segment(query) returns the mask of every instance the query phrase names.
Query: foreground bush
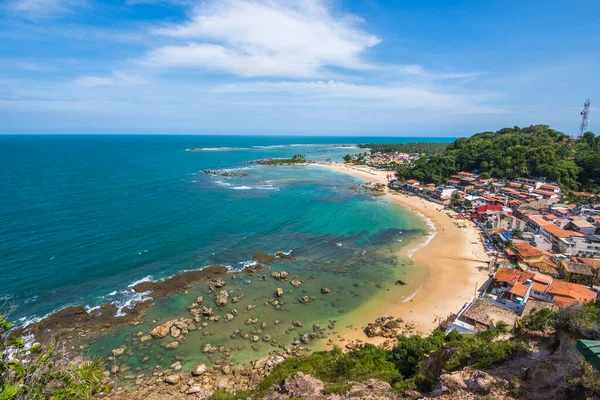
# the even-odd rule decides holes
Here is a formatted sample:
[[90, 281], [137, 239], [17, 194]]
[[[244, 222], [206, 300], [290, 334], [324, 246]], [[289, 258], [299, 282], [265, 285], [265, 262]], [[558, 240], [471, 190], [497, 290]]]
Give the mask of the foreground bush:
[[326, 390], [330, 393], [346, 391], [348, 382], [361, 382], [372, 378], [384, 381], [394, 385], [401, 383], [403, 379], [402, 375], [388, 359], [388, 352], [371, 345], [365, 345], [363, 348], [344, 353], [339, 349], [328, 351], [317, 352], [301, 358], [290, 358], [275, 367], [271, 373], [258, 385], [258, 393], [264, 393], [274, 385], [282, 382], [287, 377], [300, 371], [318, 378], [326, 383]]
[[56, 355], [52, 347], [44, 348], [38, 344], [33, 345], [29, 350], [25, 350], [25, 341], [21, 338], [9, 337], [8, 332], [14, 325], [7, 322], [4, 316], [0, 314], [0, 400], [33, 399], [44, 399], [53, 398], [57, 400], [68, 399], [88, 399], [100, 391], [110, 392], [111, 386], [103, 385], [102, 380], [104, 370], [98, 360], [83, 361], [77, 366]]
[[596, 300], [595, 302], [584, 304], [577, 303], [571, 306], [555, 311], [547, 309], [542, 309], [523, 318], [521, 322], [522, 326], [533, 331], [543, 331], [549, 328], [561, 329], [589, 339], [600, 339], [600, 300]]

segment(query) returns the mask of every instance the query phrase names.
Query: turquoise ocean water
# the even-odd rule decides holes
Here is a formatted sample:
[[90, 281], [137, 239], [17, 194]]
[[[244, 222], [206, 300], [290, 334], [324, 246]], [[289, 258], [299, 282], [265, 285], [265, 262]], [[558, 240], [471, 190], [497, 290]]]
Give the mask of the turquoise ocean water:
[[[334, 145], [367, 142], [409, 142], [423, 139], [410, 138], [194, 136], [85, 136], [81, 135], [35, 136], [0, 136], [0, 296], [13, 298], [18, 305], [14, 318], [22, 324], [67, 306], [79, 304], [93, 307], [109, 301], [123, 306], [138, 299], [129, 288], [132, 283], [141, 279], [163, 279], [181, 271], [218, 263], [240, 269], [256, 251], [290, 251], [300, 261], [285, 266], [292, 273], [316, 274], [333, 287], [358, 281], [374, 283], [373, 289], [392, 276], [398, 260], [386, 260], [386, 249], [425, 234], [425, 227], [416, 217], [398, 207], [354, 190], [358, 180], [317, 167], [268, 167], [248, 164], [251, 160], [304, 154], [310, 159], [340, 161], [345, 154], [359, 150], [338, 148]], [[248, 177], [216, 177], [201, 173], [201, 169], [241, 169]], [[360, 292], [354, 301], [344, 301], [344, 310], [348, 310], [373, 293]], [[226, 151], [188, 152], [191, 147], [234, 147]], [[325, 319], [331, 311], [324, 308], [316, 313]], [[183, 312], [189, 299], [180, 299]]]

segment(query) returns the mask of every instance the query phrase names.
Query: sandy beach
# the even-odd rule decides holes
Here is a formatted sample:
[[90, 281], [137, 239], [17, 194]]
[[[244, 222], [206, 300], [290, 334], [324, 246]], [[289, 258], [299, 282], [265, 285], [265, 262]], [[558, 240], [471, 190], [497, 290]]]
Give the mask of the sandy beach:
[[[481, 242], [479, 232], [475, 226], [471, 224], [466, 228], [457, 228], [453, 219], [443, 212], [443, 206], [415, 196], [410, 196], [394, 192], [387, 192], [385, 198], [428, 219], [435, 228], [435, 235], [426, 245], [419, 248], [412, 254], [402, 254], [413, 258], [417, 266], [426, 267], [429, 271], [428, 277], [411, 299], [396, 300], [385, 295], [366, 304], [360, 313], [369, 316], [369, 320], [363, 322], [362, 327], [381, 315], [399, 317], [416, 325], [417, 331], [426, 334], [438, 326], [440, 320], [457, 311], [474, 296], [476, 289], [486, 282], [489, 273], [481, 267], [487, 266], [488, 257]], [[321, 166], [354, 176], [367, 182], [387, 184], [386, 175], [390, 171], [379, 171], [339, 164], [319, 164]], [[383, 338], [367, 338], [360, 328], [356, 327], [348, 332], [342, 332], [340, 342], [358, 339], [373, 343], [383, 342]]]

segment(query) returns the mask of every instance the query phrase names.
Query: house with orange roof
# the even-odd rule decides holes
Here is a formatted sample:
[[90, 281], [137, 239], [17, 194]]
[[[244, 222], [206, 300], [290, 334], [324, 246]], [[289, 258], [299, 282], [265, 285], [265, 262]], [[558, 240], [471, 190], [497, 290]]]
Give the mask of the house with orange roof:
[[597, 293], [577, 283], [558, 281], [549, 276], [531, 271], [521, 271], [515, 268], [501, 268], [496, 272], [492, 283], [490, 293], [496, 296], [496, 302], [520, 314], [524, 311], [530, 298], [540, 301], [551, 302], [558, 307], [562, 307], [570, 305], [576, 302], [586, 302], [593, 301], [596, 297]]
[[410, 189], [415, 189], [419, 187], [420, 186], [420, 182], [416, 180], [412, 179], [410, 179], [406, 181], [406, 186]]
[[600, 279], [600, 259], [582, 258], [575, 258], [576, 261], [588, 265], [591, 269], [596, 279]]
[[557, 199], [561, 196], [559, 194], [552, 191], [543, 190], [539, 189], [534, 189], [532, 192], [532, 196], [544, 199]]
[[519, 260], [528, 264], [531, 263], [539, 262], [544, 258], [544, 253], [540, 250], [533, 246], [529, 243], [525, 241], [515, 242], [514, 245], [516, 251], [516, 255]]
[[527, 218], [527, 230], [540, 235], [546, 240], [552, 244], [552, 250], [557, 253], [561, 253], [572, 256], [582, 256], [589, 255], [600, 256], [600, 237], [597, 235], [586, 235], [577, 231], [564, 229], [548, 221], [540, 215], [532, 215]]
[[561, 191], [560, 187], [556, 185], [546, 184], [542, 184], [537, 188], [539, 189], [547, 191], [551, 191], [555, 193], [560, 193]]
[[578, 302], [581, 303], [585, 303], [595, 301], [597, 293], [581, 285], [573, 283], [554, 280], [546, 292], [547, 299], [559, 307], [566, 307]]

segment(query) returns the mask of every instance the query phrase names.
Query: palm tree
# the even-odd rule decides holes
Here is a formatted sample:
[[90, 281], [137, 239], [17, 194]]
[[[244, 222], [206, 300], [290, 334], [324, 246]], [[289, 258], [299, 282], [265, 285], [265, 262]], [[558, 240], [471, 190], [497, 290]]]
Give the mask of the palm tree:
[[495, 323], [492, 322], [489, 329], [494, 331], [499, 334], [503, 334], [509, 332], [510, 329], [509, 324], [504, 321], [500, 320]]

